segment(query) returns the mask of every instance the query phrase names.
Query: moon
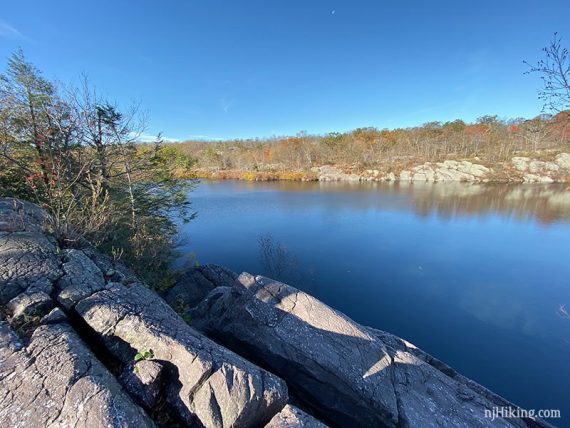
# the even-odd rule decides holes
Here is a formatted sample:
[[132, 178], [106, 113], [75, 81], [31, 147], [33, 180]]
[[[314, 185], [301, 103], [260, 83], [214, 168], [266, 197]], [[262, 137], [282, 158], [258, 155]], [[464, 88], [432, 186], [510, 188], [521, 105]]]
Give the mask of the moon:
[[333, 16], [336, 12], [336, 10], [332, 10], [331, 13]]

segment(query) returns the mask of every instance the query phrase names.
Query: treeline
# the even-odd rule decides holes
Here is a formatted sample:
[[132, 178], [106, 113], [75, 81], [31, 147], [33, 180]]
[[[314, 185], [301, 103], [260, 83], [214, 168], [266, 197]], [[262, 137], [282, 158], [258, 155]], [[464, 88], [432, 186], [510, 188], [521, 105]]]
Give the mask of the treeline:
[[448, 159], [469, 159], [478, 158], [481, 162], [490, 164], [506, 161], [518, 154], [538, 154], [543, 157], [549, 153], [570, 149], [570, 111], [564, 111], [554, 115], [542, 115], [529, 120], [525, 119], [502, 120], [495, 116], [483, 116], [474, 123], [466, 123], [461, 120], [449, 122], [431, 122], [418, 127], [393, 129], [361, 128], [345, 133], [332, 133], [325, 135], [312, 135], [302, 132], [295, 136], [248, 140], [234, 140], [221, 142], [189, 141], [177, 144], [178, 149], [187, 156], [195, 159], [197, 168], [220, 170], [262, 171], [266, 170], [285, 171], [306, 171], [313, 167], [331, 164], [345, 166], [355, 170], [371, 168], [384, 168], [397, 169], [429, 161], [438, 161]]
[[65, 87], [45, 79], [36, 67], [27, 61], [21, 51], [9, 59], [5, 74], [0, 75], [0, 195], [21, 198], [40, 204], [49, 213], [49, 225], [65, 248], [91, 245], [126, 263], [150, 283], [158, 287], [167, 276], [168, 264], [173, 253], [172, 241], [176, 230], [173, 216], [190, 220], [188, 191], [193, 182], [176, 178], [180, 171], [189, 168], [189, 160], [171, 147], [163, 145], [159, 137], [154, 143], [143, 145], [136, 144], [145, 129], [145, 115], [135, 106], [122, 111], [102, 97], [84, 80], [80, 88]]

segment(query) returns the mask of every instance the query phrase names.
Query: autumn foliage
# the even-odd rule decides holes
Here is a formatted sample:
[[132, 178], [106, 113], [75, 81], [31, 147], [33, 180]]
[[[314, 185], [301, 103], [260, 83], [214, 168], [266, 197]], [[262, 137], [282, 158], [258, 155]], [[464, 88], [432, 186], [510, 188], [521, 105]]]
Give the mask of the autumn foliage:
[[345, 133], [331, 133], [324, 135], [310, 135], [303, 133], [293, 136], [246, 140], [235, 140], [220, 142], [192, 141], [176, 144], [177, 148], [187, 156], [196, 160], [195, 169], [198, 175], [220, 178], [237, 178], [249, 180], [288, 179], [312, 179], [311, 168], [324, 165], [347, 166], [354, 170], [363, 170], [368, 168], [395, 169], [419, 164], [428, 161], [441, 161], [447, 159], [474, 159], [489, 165], [509, 161], [514, 155], [527, 155], [545, 158], [553, 157], [557, 152], [570, 150], [570, 111], [563, 111], [553, 116], [541, 115], [531, 119], [519, 119], [503, 120], [495, 116], [483, 116], [473, 123], [466, 123], [460, 120], [448, 122], [430, 122], [418, 127], [393, 129], [361, 128]]

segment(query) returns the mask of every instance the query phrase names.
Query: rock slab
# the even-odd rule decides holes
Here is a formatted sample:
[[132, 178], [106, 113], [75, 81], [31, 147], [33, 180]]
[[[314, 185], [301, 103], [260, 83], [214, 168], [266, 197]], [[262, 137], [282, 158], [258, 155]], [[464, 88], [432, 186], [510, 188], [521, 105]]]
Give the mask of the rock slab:
[[485, 409], [511, 404], [495, 395], [483, 393], [484, 387], [476, 388], [458, 378], [454, 378], [408, 349], [392, 342], [327, 306], [313, 297], [285, 284], [267, 278], [243, 273], [232, 287], [217, 287], [192, 313], [195, 326], [232, 349], [239, 350], [285, 379], [301, 400], [314, 409], [323, 420], [342, 426], [430, 427], [443, 425], [461, 427], [484, 426], [527, 426], [527, 422], [519, 419], [498, 419], [492, 422], [485, 415]]

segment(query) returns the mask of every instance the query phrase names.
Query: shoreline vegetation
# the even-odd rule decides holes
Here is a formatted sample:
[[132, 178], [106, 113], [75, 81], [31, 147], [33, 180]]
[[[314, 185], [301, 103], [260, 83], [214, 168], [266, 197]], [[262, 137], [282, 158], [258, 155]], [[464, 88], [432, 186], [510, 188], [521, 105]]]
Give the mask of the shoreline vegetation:
[[517, 156], [509, 161], [498, 163], [488, 167], [478, 159], [450, 159], [440, 162], [427, 162], [400, 169], [394, 169], [382, 164], [363, 170], [350, 165], [324, 165], [313, 167], [309, 170], [283, 170], [268, 166], [264, 166], [257, 170], [221, 169], [213, 167], [200, 167], [177, 173], [178, 178], [254, 181], [262, 182], [273, 181], [297, 181], [301, 182], [322, 181], [369, 182], [467, 182], [503, 184], [512, 183], [570, 183], [570, 169], [567, 165], [570, 158], [570, 153], [558, 152], [553, 161], [544, 160], [552, 157], [552, 153], [538, 153], [536, 157]]
[[360, 128], [350, 132], [312, 135], [302, 132], [295, 136], [248, 140], [210, 141], [188, 141], [168, 144], [169, 149], [192, 167], [176, 170], [177, 176], [184, 178], [231, 179], [253, 181], [291, 180], [296, 181], [456, 181], [479, 182], [570, 182], [570, 109], [552, 115], [543, 114], [532, 119], [503, 120], [495, 116], [483, 116], [473, 124], [457, 120], [450, 122], [431, 122], [418, 127], [393, 129]]

